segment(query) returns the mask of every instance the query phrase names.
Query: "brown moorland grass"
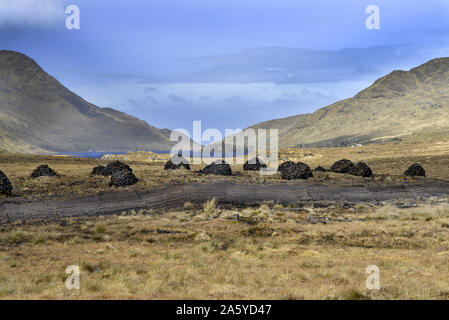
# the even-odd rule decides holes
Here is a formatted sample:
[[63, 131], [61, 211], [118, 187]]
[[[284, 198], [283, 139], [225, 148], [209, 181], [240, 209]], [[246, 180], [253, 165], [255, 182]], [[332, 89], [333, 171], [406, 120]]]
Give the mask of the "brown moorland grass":
[[[423, 204], [415, 208], [401, 209], [389, 206], [377, 207], [361, 205], [348, 209], [326, 208], [286, 208], [269, 202], [253, 208], [223, 208], [216, 206], [217, 213], [213, 216], [204, 213], [203, 205], [188, 205], [190, 209], [176, 212], [132, 211], [117, 216], [75, 219], [47, 222], [17, 222], [4, 225], [0, 234], [0, 299], [24, 299], [183, 299], [445, 299], [449, 297], [449, 273], [447, 266], [449, 259], [449, 205], [444, 201], [440, 205]], [[65, 268], [70, 265], [78, 265], [81, 270], [81, 290], [68, 290], [65, 286]], [[380, 267], [381, 290], [365, 289], [366, 269], [370, 264]]]
[[[388, 203], [377, 206], [369, 203], [345, 206], [329, 203], [325, 206], [299, 208], [287, 207], [271, 202], [244, 208], [228, 207], [211, 199], [204, 204], [187, 202], [179, 211], [164, 211], [134, 210], [113, 216], [44, 221], [14, 221], [0, 226], [0, 299], [259, 299], [449, 299], [449, 210], [448, 199], [429, 199], [425, 202], [419, 201], [416, 207], [400, 209]], [[131, 192], [162, 187], [168, 184], [224, 180], [245, 183], [324, 184], [384, 183], [403, 181], [402, 173], [411, 163], [418, 162], [424, 166], [430, 179], [449, 180], [449, 143], [442, 136], [425, 135], [400, 142], [349, 148], [315, 149], [285, 149], [280, 151], [281, 162], [288, 159], [307, 163], [312, 168], [319, 165], [329, 168], [333, 162], [344, 158], [368, 163], [376, 176], [372, 179], [329, 173], [314, 173], [315, 177], [305, 181], [282, 181], [278, 175], [262, 176], [255, 172], [243, 172], [241, 166], [232, 166], [234, 175], [230, 177], [203, 176], [195, 172], [204, 166], [194, 164], [191, 171], [177, 170], [168, 172], [163, 169], [163, 161], [141, 160], [146, 158], [140, 152], [139, 159], [126, 159], [140, 180], [138, 184], [120, 190]], [[88, 176], [92, 168], [108, 161], [65, 157], [0, 154], [0, 169], [6, 173], [14, 185], [15, 200], [98, 193], [116, 189], [107, 187], [108, 178]], [[67, 276], [65, 270], [68, 265], [78, 265], [81, 270], [81, 290], [67, 290], [64, 283]], [[376, 264], [380, 270], [380, 290], [366, 290], [366, 268]], [[48, 164], [62, 176], [34, 179], [28, 177], [32, 170], [40, 164]]]
[[[168, 184], [179, 184], [197, 182], [222, 181], [222, 180], [243, 183], [310, 184], [344, 184], [365, 183], [374, 180], [363, 178], [325, 172], [314, 173], [314, 177], [306, 181], [283, 181], [278, 174], [261, 176], [258, 172], [244, 171], [241, 165], [232, 165], [233, 176], [205, 176], [197, 172], [205, 165], [192, 164], [192, 170], [163, 170], [164, 162], [159, 160], [151, 160], [154, 154], [150, 152], [148, 158], [140, 151], [133, 159], [133, 153], [121, 156], [116, 156], [131, 166], [139, 181], [136, 185], [121, 189], [112, 188], [108, 186], [109, 177], [89, 176], [93, 167], [107, 164], [109, 160], [91, 159], [85, 159], [61, 156], [47, 156], [0, 154], [0, 168], [10, 179], [14, 187], [15, 196], [26, 198], [40, 198], [58, 196], [92, 194], [108, 191], [141, 191], [162, 187]], [[329, 169], [335, 161], [345, 158], [357, 162], [362, 161], [367, 163], [373, 171], [375, 181], [383, 183], [400, 182], [406, 179], [401, 175], [412, 163], [419, 163], [425, 168], [428, 178], [433, 179], [449, 180], [449, 138], [445, 135], [433, 135], [429, 134], [405, 139], [400, 142], [394, 142], [349, 148], [284, 149], [279, 152], [280, 163], [289, 160], [306, 162], [312, 169], [319, 165]], [[47, 164], [58, 172], [62, 176], [33, 179], [29, 176], [32, 170], [40, 164]], [[165, 159], [169, 155], [158, 155]], [[0, 194], [0, 201], [5, 198]]]

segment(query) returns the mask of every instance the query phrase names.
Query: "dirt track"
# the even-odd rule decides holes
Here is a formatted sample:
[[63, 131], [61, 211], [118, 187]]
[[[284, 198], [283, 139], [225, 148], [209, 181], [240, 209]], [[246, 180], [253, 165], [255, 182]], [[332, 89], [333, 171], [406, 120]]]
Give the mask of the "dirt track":
[[163, 189], [138, 193], [124, 192], [113, 192], [91, 196], [35, 201], [20, 201], [11, 199], [0, 204], [0, 220], [37, 219], [46, 219], [66, 217], [87, 216], [118, 213], [126, 210], [137, 209], [170, 209], [181, 208], [186, 201], [203, 202], [215, 197], [219, 203], [226, 203], [241, 205], [272, 200], [284, 204], [295, 204], [325, 201], [330, 202], [350, 202], [354, 203], [386, 201], [391, 200], [412, 200], [427, 199], [431, 197], [449, 197], [449, 182], [433, 180], [422, 180], [415, 183], [408, 182], [400, 185], [363, 185], [345, 186], [311, 185], [290, 186], [286, 185], [249, 185], [233, 184], [228, 182], [212, 183], [201, 183], [186, 185], [169, 186]]

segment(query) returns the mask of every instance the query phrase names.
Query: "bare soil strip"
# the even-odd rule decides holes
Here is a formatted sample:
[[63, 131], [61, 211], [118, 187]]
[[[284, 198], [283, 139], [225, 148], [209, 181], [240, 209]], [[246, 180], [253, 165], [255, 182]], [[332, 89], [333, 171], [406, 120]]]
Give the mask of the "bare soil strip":
[[58, 198], [50, 200], [29, 201], [7, 200], [0, 205], [0, 220], [52, 219], [56, 218], [114, 214], [133, 209], [169, 209], [182, 208], [185, 202], [202, 202], [214, 198], [220, 203], [224, 203], [236, 205], [245, 205], [267, 201], [273, 201], [287, 205], [297, 205], [319, 201], [360, 203], [407, 199], [414, 200], [424, 200], [433, 197], [449, 197], [449, 182], [429, 179], [415, 182], [409, 182], [398, 185], [374, 185], [364, 184], [349, 186], [307, 185], [294, 186], [290, 185], [276, 185], [236, 184], [227, 182], [207, 183], [200, 183], [169, 186], [163, 189], [141, 192], [114, 192], [88, 196], [68, 198]]

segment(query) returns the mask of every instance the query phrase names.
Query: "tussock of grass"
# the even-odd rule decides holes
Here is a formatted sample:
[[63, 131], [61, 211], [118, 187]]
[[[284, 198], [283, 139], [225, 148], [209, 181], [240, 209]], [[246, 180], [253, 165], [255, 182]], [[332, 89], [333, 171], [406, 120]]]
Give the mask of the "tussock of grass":
[[204, 203], [203, 208], [203, 212], [208, 216], [213, 215], [216, 209], [216, 199], [214, 198]]
[[9, 233], [7, 237], [7, 242], [10, 244], [19, 244], [29, 239], [29, 236], [26, 234], [22, 232], [18, 231], [14, 231], [14, 232]]
[[342, 298], [345, 300], [370, 300], [370, 298], [366, 295], [360, 291], [356, 289], [350, 289], [344, 292], [343, 291]]
[[104, 225], [100, 224], [96, 226], [95, 232], [98, 234], [105, 234], [106, 232], [106, 227]]
[[45, 243], [48, 239], [48, 237], [47, 235], [42, 233], [43, 234], [38, 234], [34, 237], [33, 242], [34, 245], [41, 245]]
[[192, 202], [188, 201], [186, 202], [185, 202], [183, 207], [185, 211], [186, 210], [190, 210], [194, 208], [194, 206]]

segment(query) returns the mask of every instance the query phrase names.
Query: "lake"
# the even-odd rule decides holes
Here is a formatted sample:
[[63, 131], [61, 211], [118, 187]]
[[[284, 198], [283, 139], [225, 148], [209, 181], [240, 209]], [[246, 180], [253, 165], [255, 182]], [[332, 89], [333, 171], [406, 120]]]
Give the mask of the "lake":
[[[65, 152], [55, 154], [57, 155], [68, 155], [76, 157], [85, 158], [89, 158], [98, 159], [107, 154], [119, 155], [123, 155], [128, 153], [126, 152], [101, 152], [91, 151], [89, 152]], [[167, 154], [171, 152], [169, 151], [163, 151], [158, 150], [154, 151], [150, 151], [161, 154]]]

